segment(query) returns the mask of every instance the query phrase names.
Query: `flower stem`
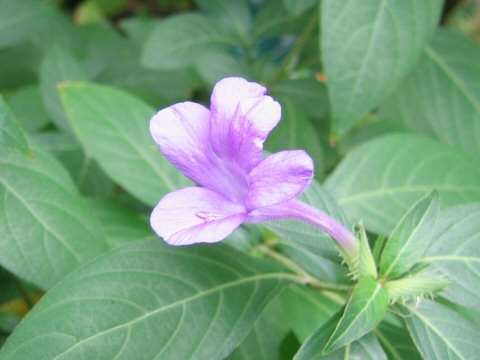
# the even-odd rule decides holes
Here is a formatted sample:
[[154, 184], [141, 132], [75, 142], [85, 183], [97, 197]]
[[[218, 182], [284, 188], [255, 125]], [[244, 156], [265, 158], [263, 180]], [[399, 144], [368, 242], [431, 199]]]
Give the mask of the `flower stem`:
[[358, 240], [350, 231], [337, 221], [325, 213], [312, 207], [307, 204], [297, 200], [291, 200], [279, 205], [257, 209], [252, 212], [252, 222], [261, 222], [273, 220], [290, 219], [305, 222], [317, 228], [326, 233], [337, 242], [344, 257], [350, 268], [358, 258], [360, 248]]
[[310, 286], [327, 290], [347, 290], [351, 288], [347, 285], [339, 285], [327, 283], [317, 279], [313, 277], [309, 274], [302, 268], [292, 260], [271, 248], [265, 245], [260, 245], [254, 249], [258, 250], [267, 256], [278, 262], [298, 275], [302, 283]]
[[287, 71], [291, 64], [298, 56], [301, 52], [305, 46], [316, 26], [318, 21], [318, 16], [317, 11], [314, 11], [312, 16], [309, 20], [300, 36], [288, 54], [284, 59], [278, 70], [273, 77], [270, 82], [270, 84], [278, 81], [282, 79], [286, 75]]

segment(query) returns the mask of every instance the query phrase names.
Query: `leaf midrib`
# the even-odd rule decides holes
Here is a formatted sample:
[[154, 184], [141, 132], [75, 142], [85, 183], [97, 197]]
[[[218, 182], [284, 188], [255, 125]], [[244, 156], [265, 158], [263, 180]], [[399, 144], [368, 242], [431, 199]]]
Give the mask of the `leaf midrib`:
[[265, 280], [288, 280], [295, 281], [296, 276], [288, 273], [270, 273], [268, 274], [261, 274], [239, 279], [219, 285], [204, 291], [201, 291], [196, 294], [163, 306], [157, 309], [148, 312], [127, 322], [123, 323], [102, 331], [83, 339], [61, 353], [51, 360], [57, 360], [63, 355], [73, 350], [82, 344], [116, 330], [131, 326], [136, 323], [158, 314], [164, 311], [180, 305], [183, 305], [214, 293], [222, 291], [229, 288], [251, 282], [255, 282]]
[[430, 322], [428, 318], [423, 316], [419, 312], [412, 308], [408, 306], [406, 306], [414, 315], [415, 316], [428, 328], [432, 330], [447, 346], [449, 348], [461, 359], [465, 359], [466, 360], [458, 350], [449, 342], [448, 337], [444, 337], [443, 333], [438, 329], [434, 325], [434, 324]]

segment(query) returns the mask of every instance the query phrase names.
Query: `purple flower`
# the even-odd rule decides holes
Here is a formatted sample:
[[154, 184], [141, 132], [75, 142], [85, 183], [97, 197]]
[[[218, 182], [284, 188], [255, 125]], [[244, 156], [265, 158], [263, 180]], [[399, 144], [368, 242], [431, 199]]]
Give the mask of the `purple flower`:
[[178, 103], [160, 111], [151, 119], [150, 128], [152, 136], [162, 152], [173, 165], [200, 186], [184, 188], [165, 195], [152, 212], [151, 219], [152, 228], [171, 245], [186, 245], [203, 242], [212, 243], [223, 240], [243, 223], [293, 218], [310, 223], [329, 233], [346, 250], [356, 246], [356, 240], [351, 233], [325, 214], [295, 199], [309, 184], [313, 176], [313, 161], [303, 150], [282, 151], [263, 158], [262, 154], [263, 144], [269, 133], [281, 119], [281, 106], [266, 94], [266, 88], [256, 83], [233, 77], [220, 80], [212, 91], [210, 111], [202, 105], [191, 102]]

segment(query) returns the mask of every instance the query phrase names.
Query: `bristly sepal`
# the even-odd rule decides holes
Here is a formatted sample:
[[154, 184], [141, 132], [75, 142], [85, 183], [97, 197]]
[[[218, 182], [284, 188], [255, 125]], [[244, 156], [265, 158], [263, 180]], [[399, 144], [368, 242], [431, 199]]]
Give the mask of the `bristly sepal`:
[[388, 292], [391, 303], [402, 302], [417, 298], [428, 298], [432, 299], [435, 295], [446, 287], [451, 284], [451, 281], [443, 277], [423, 271], [418, 273], [395, 280], [387, 281], [384, 285], [384, 287]]

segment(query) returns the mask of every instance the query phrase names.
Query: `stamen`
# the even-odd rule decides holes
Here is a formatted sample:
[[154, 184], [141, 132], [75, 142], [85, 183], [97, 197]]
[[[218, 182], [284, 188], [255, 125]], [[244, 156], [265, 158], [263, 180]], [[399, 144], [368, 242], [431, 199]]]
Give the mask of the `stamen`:
[[217, 214], [212, 213], [205, 211], [200, 211], [196, 213], [196, 216], [199, 218], [206, 220], [206, 222], [218, 220], [222, 219], [222, 216]]

